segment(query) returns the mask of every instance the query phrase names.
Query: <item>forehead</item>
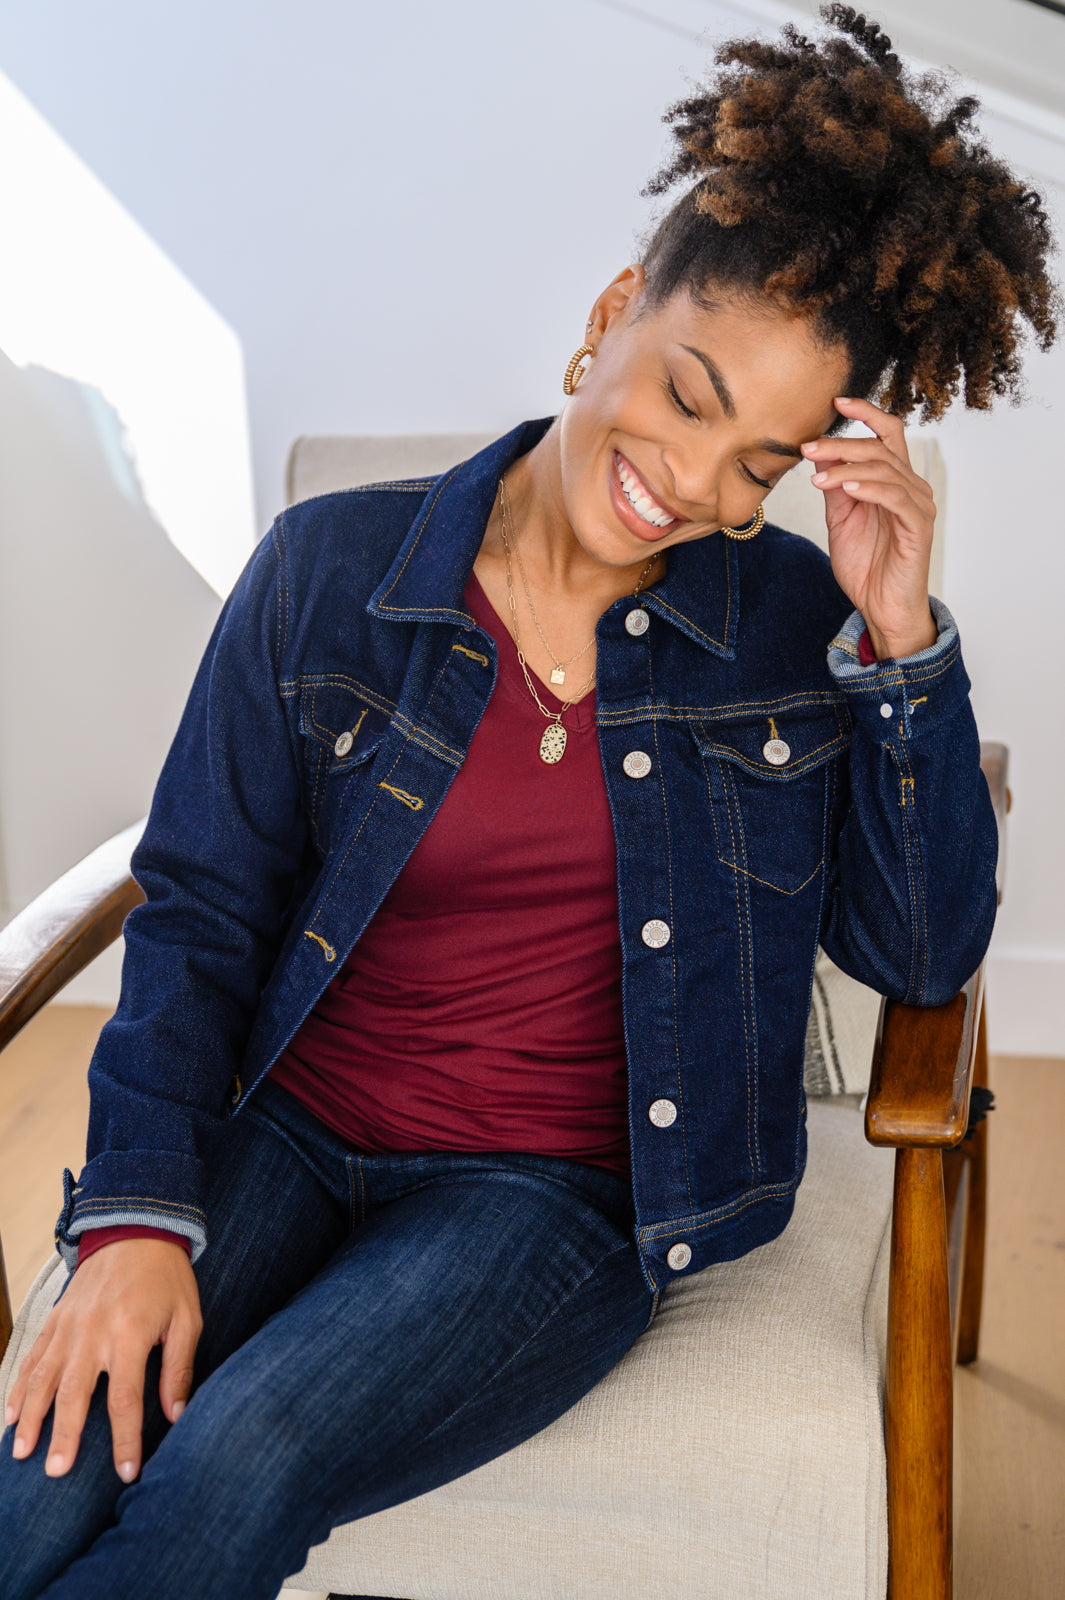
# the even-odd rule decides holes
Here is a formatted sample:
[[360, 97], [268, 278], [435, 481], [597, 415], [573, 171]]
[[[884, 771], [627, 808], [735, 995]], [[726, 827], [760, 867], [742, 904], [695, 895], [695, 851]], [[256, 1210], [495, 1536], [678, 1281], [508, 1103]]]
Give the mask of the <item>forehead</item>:
[[844, 388], [850, 363], [845, 347], [823, 342], [812, 317], [788, 311], [767, 300], [750, 301], [724, 295], [710, 307], [700, 306], [682, 291], [643, 319], [649, 339], [695, 383], [713, 387], [695, 351], [708, 358], [721, 376], [734, 403], [737, 427], [800, 441], [812, 437], [838, 417], [831, 402]]

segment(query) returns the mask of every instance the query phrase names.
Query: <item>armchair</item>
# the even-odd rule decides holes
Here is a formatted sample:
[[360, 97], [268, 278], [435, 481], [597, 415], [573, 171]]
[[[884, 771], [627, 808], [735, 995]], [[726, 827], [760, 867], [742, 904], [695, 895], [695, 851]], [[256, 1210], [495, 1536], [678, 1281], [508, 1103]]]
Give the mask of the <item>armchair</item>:
[[[674, 1600], [884, 1600], [949, 1600], [951, 1593], [952, 1365], [977, 1355], [982, 1284], [986, 1125], [966, 1139], [971, 1085], [987, 1082], [981, 969], [948, 1005], [924, 1009], [881, 1003], [862, 1136], [857, 1094], [810, 1100], [809, 1163], [792, 1221], [781, 1237], [742, 1258], [673, 1284], [653, 1325], [609, 1376], [558, 1422], [505, 1456], [419, 1499], [334, 1531], [293, 1585], [423, 1600], [639, 1600], [658, 1594]], [[0, 932], [0, 1050], [57, 990], [111, 941], [141, 893], [127, 871], [135, 827], [96, 850]], [[66, 1271], [56, 1256], [42, 1268], [13, 1326], [5, 1284], [0, 1293], [0, 1390], [4, 1395], [62, 1285]], [[1005, 748], [984, 744], [981, 759], [1002, 827], [1007, 805]]]

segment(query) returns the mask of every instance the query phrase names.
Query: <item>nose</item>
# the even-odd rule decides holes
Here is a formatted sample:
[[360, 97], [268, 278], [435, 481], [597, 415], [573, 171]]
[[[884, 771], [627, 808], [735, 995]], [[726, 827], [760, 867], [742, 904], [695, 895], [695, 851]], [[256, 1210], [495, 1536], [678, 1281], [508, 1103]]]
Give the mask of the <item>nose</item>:
[[717, 516], [721, 476], [723, 464], [720, 454], [704, 442], [700, 449], [668, 449], [663, 452], [663, 461], [672, 482], [665, 487], [673, 489], [675, 502], [687, 509], [689, 514], [697, 509], [699, 516], [714, 521]]

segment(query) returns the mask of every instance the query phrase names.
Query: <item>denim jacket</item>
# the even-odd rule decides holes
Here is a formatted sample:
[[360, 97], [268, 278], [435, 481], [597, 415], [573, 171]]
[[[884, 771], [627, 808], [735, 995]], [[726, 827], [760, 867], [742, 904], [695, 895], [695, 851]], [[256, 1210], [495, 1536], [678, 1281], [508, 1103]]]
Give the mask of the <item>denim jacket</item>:
[[[670, 548], [665, 578], [606, 609], [597, 626], [597, 728], [616, 841], [636, 1245], [649, 1286], [739, 1255], [777, 1235], [788, 1221], [805, 1162], [804, 1041], [816, 948], [875, 991], [921, 1005], [947, 1001], [983, 958], [995, 915], [996, 831], [955, 623], [936, 599], [937, 643], [911, 657], [861, 666], [857, 646], [864, 624], [834, 580], [827, 557], [808, 540], [771, 526], [742, 544], [718, 534]], [[76, 1186], [67, 1172], [56, 1245], [73, 1262], [80, 1232], [119, 1221], [161, 1224], [205, 1248], [204, 1162], [228, 1117], [238, 1115], [353, 947], [434, 816], [464, 755], [496, 681], [496, 646], [462, 601], [504, 468], [540, 440], [550, 419], [524, 424], [442, 477], [382, 484], [319, 497], [285, 511], [254, 553], [219, 618], [162, 773], [133, 870], [147, 901], [128, 916], [121, 1002], [93, 1055], [87, 1161]], [[624, 758], [635, 750], [651, 757], [645, 776], [628, 776]]]

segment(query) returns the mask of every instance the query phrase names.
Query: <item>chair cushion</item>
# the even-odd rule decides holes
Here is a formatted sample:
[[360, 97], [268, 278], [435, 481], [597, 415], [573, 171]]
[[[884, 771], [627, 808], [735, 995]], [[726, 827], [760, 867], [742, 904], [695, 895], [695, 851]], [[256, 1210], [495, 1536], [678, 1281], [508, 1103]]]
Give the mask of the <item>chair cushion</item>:
[[820, 1097], [840, 1094], [861, 1095], [867, 1091], [882, 997], [874, 991], [844, 973], [819, 948], [816, 959], [810, 1011], [808, 1015], [804, 1062], [804, 1085], [807, 1096]]
[[[791, 1224], [779, 1239], [731, 1262], [669, 1285], [654, 1323], [612, 1373], [562, 1419], [508, 1454], [419, 1499], [338, 1529], [314, 1552], [292, 1586], [423, 1600], [692, 1600], [882, 1600], [886, 1590], [885, 1470], [881, 1403], [892, 1173], [891, 1153], [868, 1147], [852, 1102], [834, 1099], [809, 1106], [810, 1160]], [[64, 1280], [57, 1257], [40, 1275], [21, 1311], [0, 1380], [5, 1395], [14, 1362], [35, 1336]]]

